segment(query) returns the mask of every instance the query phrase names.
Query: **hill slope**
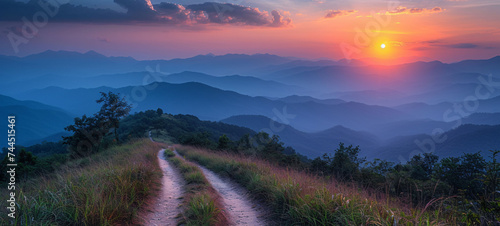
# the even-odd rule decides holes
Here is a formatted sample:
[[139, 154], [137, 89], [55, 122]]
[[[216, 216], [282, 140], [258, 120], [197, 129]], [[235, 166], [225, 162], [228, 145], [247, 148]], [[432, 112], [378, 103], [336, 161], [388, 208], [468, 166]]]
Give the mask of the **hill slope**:
[[[461, 155], [464, 153], [473, 153], [481, 150], [484, 157], [489, 156], [488, 150], [500, 150], [500, 125], [493, 126], [485, 125], [473, 125], [467, 124], [446, 132], [440, 136], [445, 141], [440, 143], [430, 142], [431, 136], [429, 135], [419, 135], [398, 137], [391, 140], [384, 145], [368, 155], [369, 158], [376, 158], [387, 159], [393, 161], [408, 160], [411, 156], [422, 152], [422, 150], [433, 150], [434, 153], [442, 158], [447, 157], [456, 157]], [[424, 149], [419, 148], [418, 144], [419, 142]]]
[[271, 100], [261, 97], [252, 97], [229, 91], [225, 91], [199, 83], [172, 84], [168, 83], [154, 83], [148, 86], [133, 86], [116, 89], [105, 87], [90, 89], [64, 89], [53, 87], [32, 91], [17, 96], [21, 99], [29, 99], [60, 107], [78, 115], [96, 112], [99, 106], [94, 102], [99, 96], [99, 92], [106, 92], [111, 91], [125, 95], [128, 102], [134, 104], [133, 112], [151, 109], [162, 108], [174, 114], [192, 114], [206, 120], [217, 121], [231, 116], [247, 114], [254, 115], [263, 115], [270, 118], [280, 117], [289, 121], [292, 126], [304, 131], [321, 131], [337, 125], [340, 125], [357, 130], [363, 129], [375, 124], [412, 118], [407, 115], [390, 108], [350, 102], [333, 105], [313, 102], [295, 103], [287, 103], [277, 100]]
[[[6, 96], [0, 95], [0, 115], [6, 116], [11, 115], [16, 115], [16, 143], [22, 145], [30, 144], [30, 141], [44, 138], [57, 133], [62, 132], [67, 125], [71, 124], [73, 120], [73, 116], [66, 112], [58, 108], [32, 101], [20, 101]], [[2, 120], [0, 127], [7, 128], [7, 120]], [[7, 140], [2, 139], [0, 145], [4, 148], [7, 144]]]
[[198, 82], [217, 88], [224, 90], [228, 90], [251, 96], [263, 96], [280, 97], [290, 95], [297, 93], [304, 93], [305, 89], [295, 86], [286, 85], [273, 81], [268, 81], [253, 77], [235, 75], [218, 77], [200, 73], [187, 71], [182, 73], [172, 74], [167, 76], [163, 76], [162, 79], [166, 82], [178, 84], [180, 83], [193, 82]]
[[297, 152], [310, 158], [314, 158], [330, 152], [336, 148], [340, 142], [342, 142], [348, 145], [359, 145], [363, 150], [368, 151], [378, 145], [378, 139], [369, 133], [356, 131], [341, 126], [337, 126], [320, 132], [312, 133], [306, 133], [298, 130], [289, 125], [277, 122], [264, 116], [256, 115], [237, 115], [221, 120], [221, 122], [250, 128], [255, 131], [263, 131], [273, 135], [278, 135], [285, 144], [294, 148]]

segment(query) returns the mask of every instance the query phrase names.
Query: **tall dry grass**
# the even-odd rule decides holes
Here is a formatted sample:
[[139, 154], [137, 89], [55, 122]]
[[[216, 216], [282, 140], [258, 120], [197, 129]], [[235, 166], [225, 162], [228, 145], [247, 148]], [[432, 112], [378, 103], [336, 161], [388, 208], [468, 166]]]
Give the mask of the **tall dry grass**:
[[[135, 221], [139, 209], [143, 206], [154, 191], [154, 187], [160, 182], [161, 175], [158, 164], [156, 154], [160, 148], [158, 144], [154, 143], [147, 139], [143, 139], [110, 148], [92, 156], [68, 162], [57, 172], [24, 181], [19, 181], [18, 196], [18, 212], [15, 219], [8, 219], [4, 209], [1, 214], [2, 218], [0, 224], [5, 225], [9, 224], [20, 225], [104, 225], [131, 224]], [[2, 198], [7, 194], [2, 193]]]
[[186, 158], [195, 161], [220, 174], [230, 177], [248, 189], [254, 197], [265, 202], [273, 208], [275, 219], [279, 219], [277, 223], [281, 224], [308, 225], [430, 225], [453, 224], [457, 222], [447, 220], [441, 211], [428, 211], [424, 209], [412, 208], [403, 201], [378, 193], [361, 189], [357, 186], [344, 183], [339, 183], [334, 180], [295, 170], [281, 167], [261, 159], [253, 158], [232, 153], [214, 152], [187, 146], [177, 146], [178, 152]]

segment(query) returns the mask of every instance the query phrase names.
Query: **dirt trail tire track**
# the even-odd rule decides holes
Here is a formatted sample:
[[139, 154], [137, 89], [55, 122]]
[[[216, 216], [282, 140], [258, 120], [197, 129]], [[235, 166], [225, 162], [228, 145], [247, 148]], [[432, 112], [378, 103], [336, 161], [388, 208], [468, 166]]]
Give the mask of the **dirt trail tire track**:
[[[215, 173], [200, 165], [195, 163], [200, 168], [211, 185], [219, 194], [222, 199], [222, 203], [226, 211], [226, 215], [229, 219], [232, 225], [245, 225], [258, 226], [267, 225], [265, 211], [248, 196], [248, 192], [243, 188], [234, 182], [227, 178], [223, 178]], [[175, 151], [174, 151], [176, 155], [182, 157]]]
[[158, 153], [158, 161], [163, 174], [162, 179], [162, 186], [157, 198], [155, 201], [153, 206], [145, 218], [145, 225], [156, 225], [160, 226], [169, 225], [177, 225], [177, 221], [176, 217], [181, 213], [181, 208], [183, 192], [184, 181], [178, 173], [165, 158], [164, 153], [165, 149], [161, 149]]

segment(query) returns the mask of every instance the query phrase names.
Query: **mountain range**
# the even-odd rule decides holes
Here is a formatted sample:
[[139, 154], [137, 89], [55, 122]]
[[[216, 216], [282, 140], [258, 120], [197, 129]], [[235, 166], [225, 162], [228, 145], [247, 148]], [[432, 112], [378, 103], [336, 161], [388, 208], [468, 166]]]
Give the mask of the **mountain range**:
[[285, 144], [291, 146], [300, 153], [312, 158], [321, 156], [325, 153], [330, 153], [337, 148], [340, 142], [342, 142], [348, 145], [360, 145], [364, 150], [368, 152], [373, 148], [378, 146], [380, 141], [377, 137], [366, 132], [355, 131], [341, 126], [336, 126], [323, 131], [312, 133], [303, 132], [296, 129], [289, 125], [278, 122], [264, 116], [256, 115], [237, 115], [221, 120], [222, 122], [249, 128], [255, 131], [261, 131], [266, 132], [272, 135], [278, 135]]
[[120, 93], [133, 107], [132, 112], [161, 108], [172, 114], [192, 114], [203, 120], [220, 121], [250, 128], [256, 131], [267, 131], [280, 136], [286, 144], [291, 146], [306, 156], [314, 157], [333, 150], [340, 142], [361, 146], [364, 155], [370, 158], [380, 157], [397, 161], [399, 156], [409, 156], [415, 148], [415, 140], [425, 140], [437, 129], [443, 130], [449, 139], [436, 145], [436, 152], [443, 156], [452, 156], [457, 153], [500, 148], [496, 141], [500, 134], [496, 126], [500, 124], [500, 56], [482, 60], [470, 60], [447, 64], [438, 61], [409, 63], [397, 65], [372, 65], [359, 61], [309, 60], [265, 54], [230, 54], [218, 56], [211, 54], [182, 59], [160, 60], [137, 60], [131, 57], [108, 57], [93, 51], [82, 53], [63, 51], [48, 51], [24, 57], [0, 56], [3, 81], [0, 85], [0, 111], [4, 114], [16, 114], [19, 118], [19, 142], [24, 144], [59, 139], [65, 126], [71, 123], [73, 117], [96, 112], [100, 106], [94, 101], [100, 97], [99, 91]]
[[[15, 116], [16, 143], [22, 145], [31, 144], [33, 140], [41, 139], [63, 131], [64, 127], [70, 125], [73, 121], [74, 115], [71, 114], [62, 109], [32, 101], [22, 101], [2, 95], [0, 95], [0, 115], [7, 116], [11, 115]], [[3, 128], [7, 128], [8, 121], [3, 119], [0, 125]], [[7, 144], [7, 139], [3, 139], [0, 143], [1, 147], [5, 147]]]

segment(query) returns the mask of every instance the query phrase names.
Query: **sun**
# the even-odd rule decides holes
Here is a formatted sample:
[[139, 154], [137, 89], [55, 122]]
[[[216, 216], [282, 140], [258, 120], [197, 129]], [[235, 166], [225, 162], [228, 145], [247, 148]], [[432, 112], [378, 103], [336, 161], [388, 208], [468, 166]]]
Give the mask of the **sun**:
[[383, 49], [387, 46], [385, 44], [381, 44], [380, 48], [381, 47]]

